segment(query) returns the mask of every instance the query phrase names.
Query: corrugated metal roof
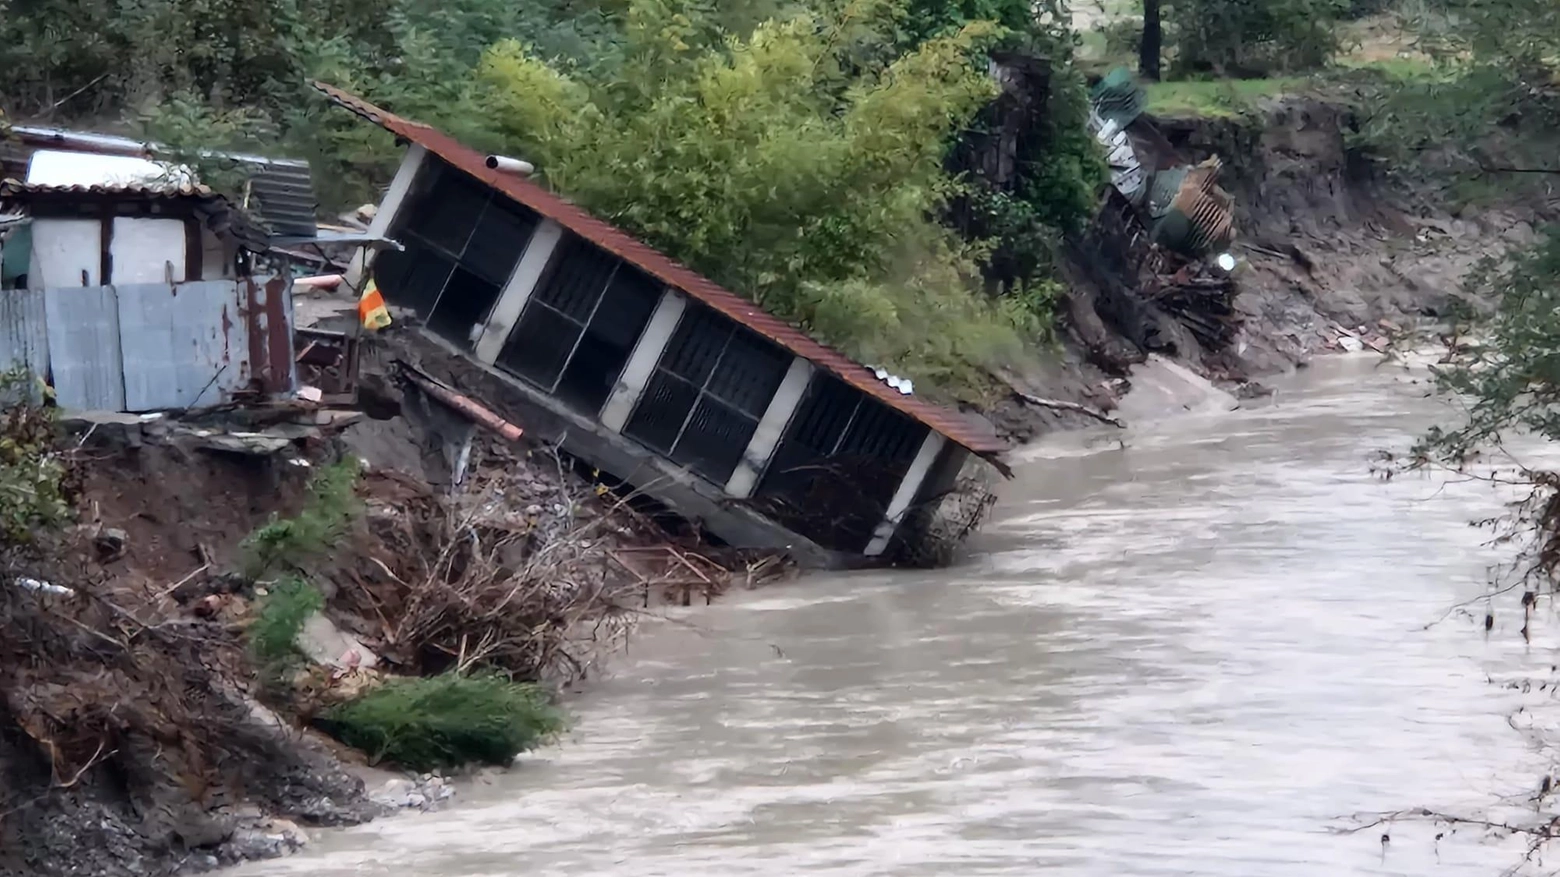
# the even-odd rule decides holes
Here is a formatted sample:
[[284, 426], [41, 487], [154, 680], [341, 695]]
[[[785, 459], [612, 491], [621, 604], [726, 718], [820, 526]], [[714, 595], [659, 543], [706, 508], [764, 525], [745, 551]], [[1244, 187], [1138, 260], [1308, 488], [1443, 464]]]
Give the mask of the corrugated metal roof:
[[256, 212], [273, 233], [279, 235], [306, 236], [315, 234], [317, 201], [313, 185], [310, 165], [305, 161], [269, 160], [263, 163], [256, 163], [250, 181], [254, 198], [258, 201]]
[[579, 207], [526, 178], [486, 168], [486, 156], [426, 124], [405, 119], [320, 81], [313, 85], [336, 104], [406, 140], [419, 144], [446, 162], [588, 240], [800, 356], [833, 373], [851, 385], [978, 454], [986, 457], [1006, 450], [1006, 444], [992, 434], [980, 429], [962, 414], [901, 393], [888, 386], [864, 366], [813, 339], [805, 333]]

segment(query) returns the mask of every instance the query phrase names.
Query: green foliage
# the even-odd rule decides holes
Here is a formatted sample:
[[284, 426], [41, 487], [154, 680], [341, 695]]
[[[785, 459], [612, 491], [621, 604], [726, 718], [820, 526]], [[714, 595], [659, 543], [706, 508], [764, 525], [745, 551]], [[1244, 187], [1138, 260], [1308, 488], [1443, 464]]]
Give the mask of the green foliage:
[[308, 498], [303, 509], [294, 517], [272, 520], [254, 531], [244, 540], [242, 567], [247, 578], [256, 579], [279, 567], [300, 568], [335, 544], [353, 521], [361, 507], [354, 491], [362, 468], [355, 458], [349, 456], [317, 473], [310, 481]]
[[70, 509], [63, 490], [65, 467], [57, 449], [58, 427], [55, 409], [40, 404], [40, 383], [27, 369], [19, 367], [0, 373], [0, 403], [5, 406], [0, 416], [0, 545], [13, 545], [30, 542], [36, 529], [57, 526], [69, 519]]
[[1276, 96], [1303, 86], [1307, 80], [1293, 77], [1237, 80], [1196, 80], [1149, 83], [1146, 87], [1149, 113], [1165, 117], [1233, 118], [1253, 112], [1259, 99]]
[[1275, 73], [1316, 69], [1326, 64], [1340, 48], [1333, 26], [1347, 8], [1346, 0], [1176, 0], [1169, 7], [1166, 23], [1169, 43], [1174, 46], [1173, 72], [1178, 76], [1212, 73], [1218, 76], [1243, 78], [1269, 76]]
[[262, 114], [252, 108], [217, 110], [190, 93], [182, 93], [171, 97], [152, 111], [141, 114], [136, 121], [137, 133], [148, 142], [154, 142], [163, 147], [157, 158], [167, 165], [169, 176], [179, 175], [182, 168], [189, 168], [200, 182], [229, 196], [238, 197], [255, 168], [242, 162], [215, 156], [209, 150], [214, 143], [227, 147], [253, 147], [276, 135], [275, 128]]
[[[15, 117], [100, 120], [126, 114], [141, 132], [172, 140], [176, 159], [188, 160], [197, 149], [235, 148], [300, 155], [314, 161], [323, 199], [332, 206], [363, 198], [392, 172], [394, 151], [387, 139], [370, 135], [359, 122], [328, 110], [308, 86], [309, 78], [323, 78], [429, 119], [462, 119], [460, 96], [481, 53], [498, 39], [522, 35], [545, 57], [610, 66], [614, 58], [607, 14], [598, 4], [568, 0], [516, 3], [505, 0], [454, 0], [436, 5], [416, 0], [328, 0], [307, 4], [292, 0], [231, 3], [221, 0], [0, 0], [0, 102]], [[225, 177], [211, 184], [226, 187]]]
[[1531, 250], [1520, 252], [1503, 265], [1487, 261], [1475, 275], [1470, 288], [1478, 297], [1498, 301], [1493, 316], [1479, 324], [1477, 338], [1455, 346], [1447, 363], [1436, 371], [1438, 384], [1445, 391], [1460, 395], [1468, 401], [1467, 419], [1454, 429], [1432, 429], [1418, 450], [1419, 457], [1456, 466], [1511, 432], [1521, 431], [1560, 441], [1560, 234], [1552, 233]]
[[[1553, 142], [1560, 134], [1560, 5], [1546, 0], [1420, 0], [1413, 23], [1421, 47], [1435, 62], [1431, 67], [1405, 71], [1374, 91], [1368, 104], [1369, 118], [1361, 137], [1393, 167], [1424, 169], [1424, 154], [1433, 153], [1437, 161], [1430, 169], [1490, 176], [1492, 166], [1555, 168]], [[1508, 188], [1523, 180], [1508, 175], [1490, 180]]]
[[[210, 0], [86, 0], [0, 0], [0, 99], [14, 114], [97, 117], [128, 107], [138, 134], [166, 145], [168, 161], [192, 167], [211, 186], [232, 192], [248, 170], [213, 161], [214, 148], [309, 158], [323, 203], [333, 208], [366, 201], [392, 175], [397, 151], [384, 133], [326, 105], [306, 84], [317, 77], [446, 130], [476, 147], [534, 158], [553, 186], [781, 315], [805, 324], [849, 350], [961, 393], [981, 382], [986, 367], [1016, 351], [1033, 315], [982, 293], [992, 252], [1024, 268], [995, 287], [1002, 296], [1048, 277], [1050, 248], [1021, 252], [1087, 221], [1104, 174], [1098, 148], [1086, 131], [1087, 100], [1082, 77], [1071, 67], [1070, 15], [1063, 0], [763, 0], [734, 4], [705, 0], [455, 0], [434, 6], [418, 0], [326, 0], [306, 7], [295, 0], [261, 0], [239, 7]], [[936, 223], [959, 186], [939, 166], [943, 155], [994, 92], [984, 52], [994, 46], [1047, 59], [1051, 65], [1042, 148], [1025, 160], [1018, 185], [1003, 190], [1026, 205], [1011, 237], [963, 242]], [[287, 524], [256, 543], [290, 539]]]
[[906, 5], [902, 27], [908, 45], [912, 46], [957, 30], [974, 21], [992, 22], [1014, 33], [1027, 32], [1035, 27], [1035, 15], [1030, 0], [913, 0]]
[[972, 61], [973, 52], [1000, 33], [993, 24], [977, 22], [928, 41], [877, 70], [854, 67], [849, 56], [880, 4], [853, 3], [835, 20], [805, 14], [763, 23], [748, 37], [714, 42], [669, 3], [635, 0], [629, 10], [625, 78], [602, 81], [572, 74], [513, 41], [490, 50], [481, 71], [485, 112], [514, 152], [534, 158], [553, 186], [722, 283], [862, 358], [885, 362], [945, 387], [972, 384], [983, 365], [1019, 346], [1012, 324], [978, 293], [975, 254], [933, 219], [950, 190], [939, 163], [948, 138], [994, 94], [994, 84]]
[[309, 582], [296, 576], [287, 576], [272, 584], [260, 602], [256, 618], [247, 631], [247, 639], [252, 652], [263, 668], [273, 672], [285, 668], [296, 656], [296, 638], [309, 617], [324, 608], [324, 598], [319, 589]]
[[540, 688], [496, 675], [465, 676], [452, 673], [430, 678], [393, 679], [356, 700], [331, 708], [316, 722], [340, 741], [365, 753], [376, 763], [383, 761], [420, 771], [474, 764], [505, 766], [517, 755], [536, 747], [564, 728], [564, 718]]

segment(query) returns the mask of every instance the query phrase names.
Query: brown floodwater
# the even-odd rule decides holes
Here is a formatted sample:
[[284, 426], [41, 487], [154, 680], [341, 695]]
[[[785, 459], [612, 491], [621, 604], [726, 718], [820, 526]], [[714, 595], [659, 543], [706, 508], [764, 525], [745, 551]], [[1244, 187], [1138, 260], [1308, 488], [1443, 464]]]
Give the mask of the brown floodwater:
[[814, 576], [695, 609], [645, 629], [611, 675], [572, 703], [576, 728], [558, 745], [525, 757], [514, 770], [472, 783], [441, 813], [403, 816], [344, 831], [321, 832], [303, 855], [244, 868], [251, 875], [475, 877], [578, 875], [1058, 875], [1272, 877], [1283, 875], [1494, 875], [1521, 861], [1521, 845], [1466, 829], [1436, 841], [1443, 827], [1412, 821], [1345, 834], [1351, 815], [1416, 807], [1517, 818], [1550, 762], [1528, 726], [1552, 695], [1503, 687], [1501, 681], [1551, 674], [1554, 616], [1546, 604], [1526, 645], [1514, 601], [1499, 603], [1494, 631], [1484, 634], [1484, 595], [1492, 568], [1510, 558], [1468, 522], [1498, 512], [1508, 493], [1483, 483], [1419, 476], [1380, 481], [1368, 471], [1373, 450], [1404, 446], [1448, 409], [1425, 396], [1424, 374], [1338, 357], [1281, 382], [1276, 400], [1258, 408], [1139, 424], [1125, 434], [1067, 434], [1019, 454], [1018, 473], [965, 562], [949, 570]]

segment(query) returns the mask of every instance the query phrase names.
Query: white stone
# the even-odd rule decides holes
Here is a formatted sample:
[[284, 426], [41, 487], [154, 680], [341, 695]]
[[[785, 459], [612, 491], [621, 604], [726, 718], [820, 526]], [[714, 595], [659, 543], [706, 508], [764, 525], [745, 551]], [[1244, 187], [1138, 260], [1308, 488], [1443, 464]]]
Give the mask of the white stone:
[[318, 664], [335, 669], [370, 669], [378, 665], [380, 658], [354, 636], [336, 627], [330, 620], [320, 613], [315, 613], [306, 620], [300, 630], [295, 644], [309, 659]]

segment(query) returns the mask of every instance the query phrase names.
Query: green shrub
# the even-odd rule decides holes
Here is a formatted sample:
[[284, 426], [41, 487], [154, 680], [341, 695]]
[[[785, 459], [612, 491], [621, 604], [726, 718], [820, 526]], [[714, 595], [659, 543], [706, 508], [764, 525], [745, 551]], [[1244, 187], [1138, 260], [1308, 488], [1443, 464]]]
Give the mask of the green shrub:
[[24, 368], [16, 368], [0, 373], [0, 487], [0, 544], [8, 545], [28, 542], [36, 528], [57, 526], [68, 519], [71, 510], [63, 488], [65, 465], [57, 451], [58, 427], [55, 410], [39, 403], [38, 380]]
[[1344, 0], [1179, 0], [1170, 6], [1166, 22], [1174, 52], [1173, 71], [1179, 76], [1206, 74], [1243, 78], [1256, 78], [1287, 72], [1314, 70], [1328, 63], [1340, 46], [1333, 26], [1346, 6]]
[[295, 656], [295, 639], [309, 617], [323, 608], [324, 602], [322, 593], [312, 583], [297, 577], [286, 577], [275, 583], [260, 602], [256, 618], [248, 631], [248, 641], [254, 655], [264, 667], [273, 669], [283, 667]]
[[297, 568], [334, 545], [344, 533], [361, 508], [354, 490], [361, 470], [357, 459], [349, 456], [317, 473], [311, 481], [308, 499], [302, 511], [292, 518], [274, 519], [257, 529], [247, 537], [242, 547], [242, 568], [249, 579], [257, 578], [280, 566]]
[[468, 764], [507, 765], [520, 753], [533, 748], [564, 728], [563, 716], [536, 685], [515, 682], [498, 675], [464, 676], [452, 673], [430, 678], [394, 679], [360, 698], [329, 709], [316, 723], [342, 742], [368, 754], [374, 762], [386, 761], [414, 770], [457, 767]]

